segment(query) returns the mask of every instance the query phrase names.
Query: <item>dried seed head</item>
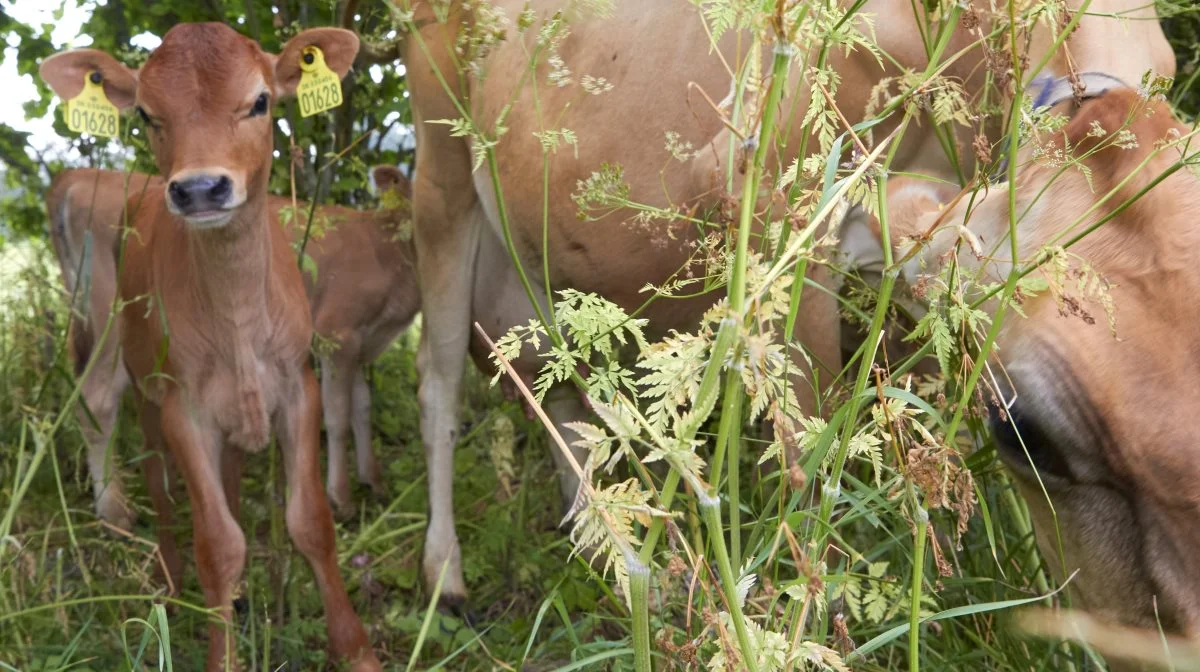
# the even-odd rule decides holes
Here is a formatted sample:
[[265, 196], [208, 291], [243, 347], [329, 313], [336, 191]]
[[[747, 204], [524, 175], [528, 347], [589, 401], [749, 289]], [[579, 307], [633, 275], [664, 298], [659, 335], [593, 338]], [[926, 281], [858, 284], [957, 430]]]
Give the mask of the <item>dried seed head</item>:
[[991, 163], [991, 148], [987, 137], [982, 134], [977, 134], [974, 139], [972, 145], [977, 161], [980, 165], [986, 165]]
[[968, 6], [966, 10], [961, 16], [960, 22], [963, 28], [968, 31], [972, 31], [979, 27], [980, 20], [976, 10], [973, 6]]
[[789, 472], [789, 484], [792, 490], [797, 491], [801, 490], [805, 487], [807, 478], [803, 469], [797, 462], [791, 465]]
[[687, 564], [677, 555], [672, 555], [668, 563], [666, 568], [672, 577], [678, 577], [684, 574], [687, 570]]

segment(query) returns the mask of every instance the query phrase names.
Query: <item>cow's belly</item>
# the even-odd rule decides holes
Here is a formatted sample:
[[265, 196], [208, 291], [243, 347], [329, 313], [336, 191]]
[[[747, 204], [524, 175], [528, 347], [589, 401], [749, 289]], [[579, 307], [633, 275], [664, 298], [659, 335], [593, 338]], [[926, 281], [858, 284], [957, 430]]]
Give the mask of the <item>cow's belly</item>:
[[[567, 87], [546, 86], [550, 66], [543, 62], [538, 66], [537, 106], [533, 86], [526, 83], [512, 101], [514, 87], [527, 69], [528, 54], [515, 38], [502, 44], [487, 61], [488, 76], [471, 84], [476, 118], [488, 126], [511, 101], [514, 107], [506, 118], [507, 131], [495, 148], [513, 239], [531, 280], [543, 278], [543, 221], [548, 222], [547, 251], [550, 281], [555, 290], [568, 287], [601, 295], [631, 311], [652, 295], [642, 291], [647, 284], [662, 284], [683, 268], [694, 252], [695, 225], [667, 218], [638, 216], [640, 211], [595, 202], [580, 220], [579, 187], [606, 164], [622, 171], [610, 186], [626, 185], [629, 201], [664, 209], [688, 209], [719, 200], [709, 175], [696, 173], [693, 159], [678, 160], [667, 147], [667, 134], [705, 153], [723, 127], [718, 114], [706, 108], [696, 86], [718, 101], [726, 95], [731, 81], [709, 44], [699, 13], [685, 0], [663, 0], [652, 3], [618, 3], [611, 19], [573, 18], [570, 34], [558, 48], [575, 81]], [[472, 178], [493, 236], [502, 242], [499, 211], [488, 170], [481, 167]], [[570, 129], [578, 139], [574, 145], [562, 144], [547, 155], [535, 134], [547, 129]], [[602, 78], [613, 87], [596, 95], [585, 92], [583, 77]], [[664, 318], [696, 309], [677, 305], [660, 311]], [[554, 0], [540, 0], [534, 7], [545, 12], [562, 5]], [[661, 25], [670, 18], [672, 40], [661, 40]], [[549, 184], [543, 185], [544, 155], [549, 161]], [[508, 8], [519, 12], [524, 3], [508, 0]]]

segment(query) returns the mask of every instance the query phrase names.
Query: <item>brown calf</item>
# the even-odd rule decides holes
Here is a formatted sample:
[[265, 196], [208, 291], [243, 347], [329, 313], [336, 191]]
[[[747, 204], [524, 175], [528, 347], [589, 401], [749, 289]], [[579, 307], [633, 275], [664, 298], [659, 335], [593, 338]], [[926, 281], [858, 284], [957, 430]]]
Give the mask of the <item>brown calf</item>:
[[119, 321], [115, 320], [109, 325], [108, 320], [117, 291], [116, 260], [113, 252], [121, 224], [121, 216], [127, 197], [162, 188], [162, 178], [92, 169], [66, 170], [55, 176], [45, 197], [51, 230], [51, 236], [67, 294], [74, 297], [73, 314], [70, 324], [69, 353], [78, 377], [92, 358], [91, 371], [80, 381], [82, 404], [76, 411], [87, 445], [88, 466], [93, 486], [97, 513], [101, 518], [122, 529], [131, 529], [134, 516], [125, 498], [118, 463], [108, 451], [118, 414], [120, 400], [129, 380], [120, 355]]
[[[345, 455], [347, 432], [352, 431], [355, 444], [358, 479], [378, 493], [383, 489], [371, 442], [370, 421], [371, 397], [363, 366], [373, 361], [410, 325], [421, 305], [415, 279], [415, 255], [410, 238], [401, 231], [408, 224], [411, 188], [407, 179], [394, 166], [377, 166], [371, 171], [379, 191], [396, 191], [402, 207], [370, 213], [334, 206], [321, 208], [314, 224], [334, 226], [326, 235], [310, 240], [304, 251], [316, 262], [316, 280], [306, 273], [304, 278], [310, 296], [315, 330], [324, 338], [332, 341], [333, 351], [322, 356], [322, 392], [329, 457], [328, 492], [334, 504], [345, 513], [351, 502]], [[293, 230], [294, 237], [302, 236], [304, 220], [297, 216]], [[275, 210], [292, 205], [287, 199], [270, 199]]]
[[[288, 485], [286, 523], [293, 541], [312, 566], [324, 606], [331, 649], [358, 671], [381, 670], [347, 595], [337, 565], [333, 520], [319, 474], [320, 399], [317, 381], [308, 362], [312, 326], [302, 281], [286, 234], [269, 217], [267, 191], [272, 156], [271, 101], [294, 94], [300, 80], [302, 50], [319, 46], [330, 68], [344, 77], [357, 53], [358, 39], [352, 32], [336, 29], [308, 29], [288, 42], [280, 56], [263, 53], [259, 45], [221, 24], [182, 24], [172, 28], [139, 71], [133, 71], [103, 52], [84, 49], [52, 56], [41, 65], [42, 78], [64, 99], [77, 95], [90, 72], [100, 74], [107, 97], [121, 109], [135, 108], [147, 123], [155, 160], [166, 181], [166, 190], [148, 190], [141, 202], [129, 200], [131, 228], [120, 269], [117, 293], [128, 302], [122, 313], [122, 355], [137, 392], [147, 443], [165, 444], [184, 476], [192, 508], [196, 561], [205, 601], [221, 619], [210, 624], [207, 670], [235, 668], [232, 598], [245, 563], [246, 540], [237, 522], [241, 451], [265, 448], [273, 428], [282, 450]], [[159, 491], [155, 505], [166, 504]]]
[[[318, 207], [315, 225], [330, 228], [312, 237], [305, 251], [318, 268], [315, 281], [307, 272], [304, 277], [317, 334], [332, 342], [332, 350], [321, 358], [322, 397], [329, 453], [328, 492], [338, 508], [348, 507], [350, 499], [344, 447], [348, 430], [354, 431], [359, 480], [378, 490], [381, 484], [370, 437], [370, 391], [361, 368], [375, 359], [411, 322], [419, 308], [412, 244], [397, 233], [408, 223], [409, 182], [392, 166], [377, 166], [371, 171], [380, 192], [396, 191], [400, 207], [370, 212], [328, 206]], [[88, 448], [88, 464], [100, 517], [118, 527], [130, 530], [134, 516], [126, 501], [118, 464], [109, 452], [120, 400], [129, 380], [120, 357], [120, 324], [115, 319], [106, 337], [100, 340], [116, 295], [116, 263], [113, 254], [125, 200], [164, 186], [159, 176], [94, 169], [68, 169], [56, 175], [45, 198], [51, 224], [51, 234], [68, 296], [78, 293], [76, 314], [71, 324], [70, 355], [78, 376], [93, 356], [92, 371], [80, 382], [84, 405], [77, 411]], [[303, 236], [309, 203], [298, 202], [299, 217], [291, 217], [288, 230], [295, 244]], [[269, 212], [280, 221], [292, 206], [290, 198], [270, 197]], [[84, 238], [91, 233], [90, 271], [84, 272]]]

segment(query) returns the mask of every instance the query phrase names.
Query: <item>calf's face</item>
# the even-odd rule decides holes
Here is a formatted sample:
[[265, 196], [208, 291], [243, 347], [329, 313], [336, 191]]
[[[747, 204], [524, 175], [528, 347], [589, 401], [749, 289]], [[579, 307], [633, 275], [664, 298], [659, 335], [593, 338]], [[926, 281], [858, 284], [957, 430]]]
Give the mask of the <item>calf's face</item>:
[[[1087, 228], [1108, 219], [1029, 277], [1044, 277], [1051, 288], [1023, 300], [1024, 318], [1009, 311], [997, 343], [988, 397], [1003, 398], [1007, 410], [991, 402], [991, 422], [998, 449], [1030, 507], [1042, 555], [1061, 578], [1073, 575], [1074, 604], [1108, 621], [1152, 630], [1158, 627], [1192, 638], [1200, 636], [1200, 438], [1196, 420], [1200, 404], [1200, 203], [1200, 179], [1185, 167], [1154, 183], [1180, 163], [1190, 130], [1174, 121], [1167, 106], [1122, 88], [1083, 104], [1064, 131], [1048, 141], [1048, 152], [1020, 167], [1015, 184], [1019, 267], [1027, 267], [1039, 254], [1070, 241]], [[1008, 184], [992, 187], [989, 193], [955, 195], [926, 183], [896, 178], [889, 185], [889, 211], [899, 259], [920, 244], [904, 270], [917, 286], [954, 256], [961, 267], [984, 282], [1003, 282], [1012, 267]], [[1054, 157], [1071, 157], [1079, 164], [1065, 166]], [[1120, 213], [1118, 207], [1150, 188]]]
[[288, 42], [279, 56], [264, 52], [257, 43], [220, 23], [181, 24], [171, 29], [140, 70], [129, 69], [106, 53], [89, 49], [67, 51], [47, 59], [41, 66], [41, 75], [60, 96], [69, 99], [79, 92], [88, 73], [98, 72], [109, 99], [121, 109], [134, 108], [145, 123], [157, 166], [166, 179], [167, 208], [196, 229], [220, 228], [230, 222], [254, 194], [264, 194], [271, 167], [273, 140], [271, 110], [275, 101], [294, 95], [301, 76], [301, 61], [308, 46], [320, 48], [326, 64], [340, 77], [346, 74], [358, 50], [358, 39], [352, 31], [330, 28], [307, 29]]

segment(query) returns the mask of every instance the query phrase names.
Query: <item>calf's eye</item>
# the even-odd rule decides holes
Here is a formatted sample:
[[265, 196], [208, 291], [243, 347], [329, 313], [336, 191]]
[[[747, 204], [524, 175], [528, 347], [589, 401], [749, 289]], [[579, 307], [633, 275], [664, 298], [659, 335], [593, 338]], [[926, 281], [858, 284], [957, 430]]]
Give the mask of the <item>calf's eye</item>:
[[264, 92], [257, 98], [248, 116], [251, 117], [259, 116], [264, 114], [268, 111], [269, 103], [269, 98], [268, 94]]

